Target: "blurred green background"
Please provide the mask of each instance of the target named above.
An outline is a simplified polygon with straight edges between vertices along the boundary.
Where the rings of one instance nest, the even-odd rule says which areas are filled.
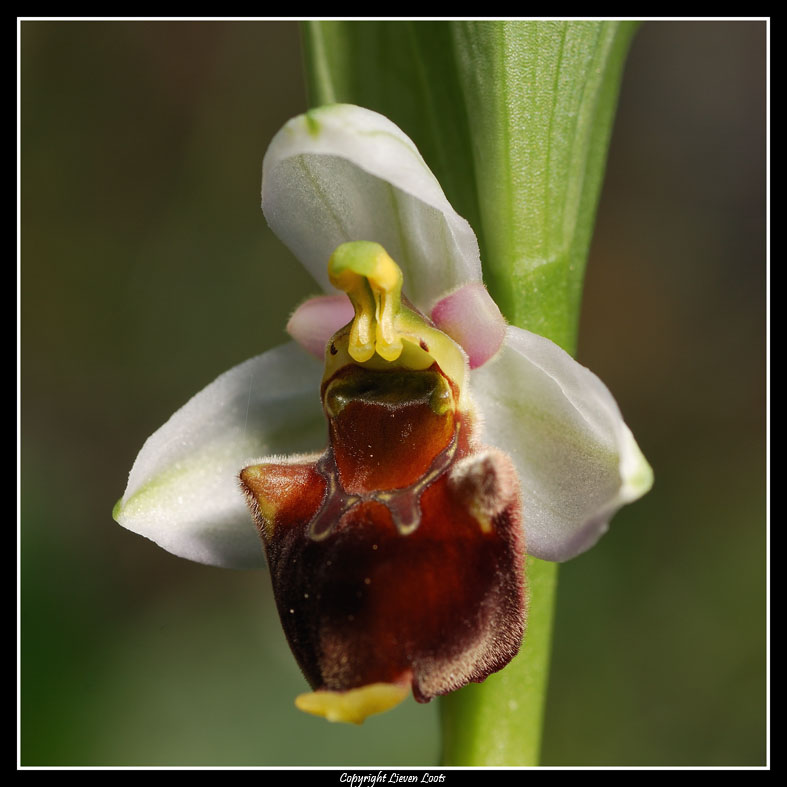
[[[110,513],[143,440],[190,396],[230,366],[281,342],[288,313],[316,287],[267,228],[259,208],[260,164],[271,135],[306,106],[297,24],[286,22],[25,22],[21,23],[21,336],[21,761],[22,765],[423,765],[439,762],[437,707],[409,703],[356,729],[328,724],[295,711],[291,698],[305,687],[278,627],[266,574],[215,569],[181,561],[113,523]],[[761,22],[651,22],[640,29],[629,58],[587,277],[579,355],[612,389],[657,476],[650,496],[621,512],[598,547],[561,568],[543,762],[547,765],[759,765],[766,761],[766,333],[765,118],[766,25]]]

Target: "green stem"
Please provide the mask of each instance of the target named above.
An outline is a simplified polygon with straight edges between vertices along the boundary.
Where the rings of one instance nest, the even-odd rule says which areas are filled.
[[[483,232],[482,256],[486,285],[510,322],[551,339],[572,354],[575,350],[583,280],[623,67],[635,24],[616,22],[464,22],[452,23],[457,63],[471,135],[478,204]]]
[[[554,603],[557,575],[557,564],[527,558],[528,609],[527,632],[521,652],[505,669],[491,676],[482,684],[474,684],[441,699],[441,716],[443,728],[443,764],[451,766],[532,766],[538,764],[544,711],[547,690]]]
[[[572,354],[576,351],[582,284],[624,62],[635,26],[623,23],[534,23],[453,23],[457,65],[472,137],[478,207],[481,218],[485,279],[490,292],[512,323],[550,338]],[[547,692],[558,565],[527,558],[528,620],[525,641],[519,655],[500,673],[442,699],[443,761],[445,765],[538,765]]]

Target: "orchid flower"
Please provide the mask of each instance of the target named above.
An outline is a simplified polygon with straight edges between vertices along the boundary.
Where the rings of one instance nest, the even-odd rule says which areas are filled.
[[[325,293],[300,305],[287,326],[293,341],[234,367],[197,394],[146,441],[132,468],[126,491],[113,512],[118,523],[182,557],[213,565],[247,568],[264,565],[264,544],[280,615],[292,649],[314,691],[299,698],[299,708],[333,719],[357,721],[397,703],[411,689],[422,702],[501,669],[519,648],[525,626],[524,553],[549,561],[566,561],[591,547],[606,530],[613,513],[649,490],[653,476],[607,387],[550,340],[507,324],[483,284],[478,244],[470,225],[454,211],[412,141],[386,117],[352,105],[331,105],[290,120],[273,139],[263,162],[262,210],[272,229],[314,277]]]

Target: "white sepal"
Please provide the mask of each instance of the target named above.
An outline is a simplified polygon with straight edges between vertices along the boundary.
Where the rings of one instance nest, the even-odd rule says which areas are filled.
[[[326,443],[326,427],[319,396],[322,365],[291,341],[228,370],[190,400],[145,442],[132,468],[125,494],[114,510],[114,517],[122,526],[151,539],[173,554],[207,564],[238,568],[252,568],[264,565],[261,545],[238,482],[240,469],[265,455],[322,450]]]
[[[379,242],[403,270],[407,296],[425,314],[443,294],[469,282],[482,280],[478,243],[470,225],[456,213],[412,141],[394,123],[378,113],[357,106],[337,104],[316,109],[290,120],[272,140],[263,162],[262,209],[271,228],[303,264],[326,292],[334,292],[327,277],[327,263],[334,250],[344,242],[360,240]]]
[[[646,493],[652,484],[652,472],[623,420],[614,398],[598,377],[549,340],[518,328],[509,327],[503,347],[496,357],[472,373],[472,392],[484,420],[484,441],[509,453],[519,473],[523,492],[523,517],[528,553],[553,562],[567,560],[589,549],[607,529],[609,520],[620,507]]]

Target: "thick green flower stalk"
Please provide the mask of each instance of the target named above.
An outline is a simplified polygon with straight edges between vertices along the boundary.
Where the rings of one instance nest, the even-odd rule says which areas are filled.
[[[317,22],[304,25],[311,104],[350,102],[372,108],[390,117],[413,138],[457,211],[469,221],[478,235],[485,283],[509,322],[551,339],[570,352],[575,352],[583,278],[624,61],[636,25],[632,23],[583,21],[481,22]],[[530,557],[527,566],[529,597],[528,631],[523,651],[505,670],[443,699],[444,757],[445,764],[537,765],[546,692],[557,565]]]

